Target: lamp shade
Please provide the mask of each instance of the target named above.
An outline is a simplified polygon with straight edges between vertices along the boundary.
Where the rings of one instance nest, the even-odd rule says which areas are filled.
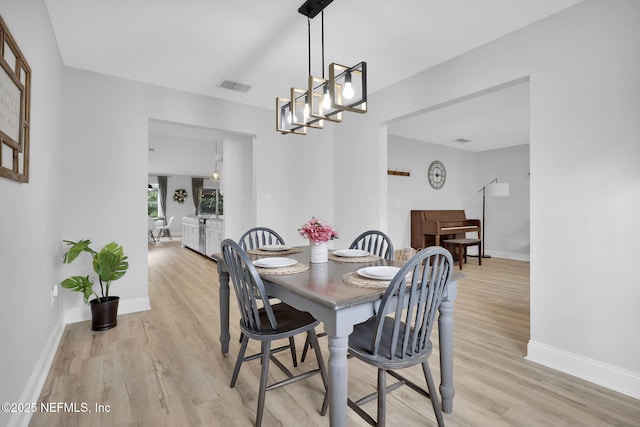
[[[510,188],[508,183],[492,183],[487,186],[487,196],[492,197],[508,197],[510,194]]]

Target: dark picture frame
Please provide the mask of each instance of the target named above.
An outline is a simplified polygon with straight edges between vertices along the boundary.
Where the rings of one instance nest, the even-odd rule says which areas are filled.
[[[30,108],[31,69],[1,16],[0,17],[0,176],[22,183],[29,183],[29,162]]]

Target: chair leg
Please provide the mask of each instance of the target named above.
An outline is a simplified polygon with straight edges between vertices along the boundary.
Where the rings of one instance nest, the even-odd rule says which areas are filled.
[[[430,369],[428,362],[424,362],[422,365],[429,393],[429,397],[431,401],[437,421],[439,427],[444,427],[444,422],[439,400],[437,392]]]
[[[298,366],[297,359],[295,343],[295,341],[293,337],[289,337],[290,349],[292,357],[293,364],[294,368]]]
[[[324,416],[327,411],[329,403],[328,396],[329,398],[328,379],[326,369],[319,345],[318,339],[316,334],[314,330],[307,331],[307,337],[306,339],[313,348],[315,353],[318,365],[320,370],[320,374],[325,388],[325,394],[321,410],[321,415]]]
[[[308,351],[310,346],[309,338],[305,339],[305,343],[304,347],[300,361],[304,362]],[[318,338],[322,337],[327,336],[327,333],[323,331],[324,332],[316,333],[316,337]]]
[[[378,396],[377,419],[377,427],[385,427],[386,423],[386,372],[382,369],[378,369]]]
[[[234,369],[230,385],[231,388],[234,388],[237,380],[241,365],[243,361],[247,346],[248,342],[248,337],[243,336],[241,346]]]
[[[300,361],[303,362],[304,362],[309,348],[310,346],[310,342],[309,335],[307,335],[304,345],[304,346]]]
[[[259,392],[255,426],[260,427],[262,422],[264,406],[267,384],[268,375],[270,358],[271,352],[271,343],[271,341],[264,342],[262,357],[262,366],[260,382],[260,387]]]

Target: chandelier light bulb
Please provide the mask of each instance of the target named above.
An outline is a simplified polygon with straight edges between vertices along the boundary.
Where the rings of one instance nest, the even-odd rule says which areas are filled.
[[[323,103],[323,107],[325,110],[329,110],[331,107],[331,99],[329,91],[329,88],[326,84],[324,88]]]
[[[308,94],[305,94],[305,103],[303,113],[303,120],[305,121],[309,118],[310,114],[309,98]]]
[[[343,94],[344,98],[349,99],[350,99],[354,96],[354,92],[351,81],[351,73],[347,73],[345,77],[345,84],[343,90]]]

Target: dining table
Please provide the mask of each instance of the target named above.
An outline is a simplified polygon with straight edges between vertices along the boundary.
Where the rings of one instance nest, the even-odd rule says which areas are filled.
[[[355,325],[365,321],[375,314],[385,291],[385,287],[370,287],[353,285],[351,279],[361,269],[374,266],[402,266],[400,262],[387,260],[374,256],[349,259],[335,256],[329,249],[328,261],[323,263],[309,263],[309,246],[289,247],[285,253],[271,252],[260,250],[248,250],[247,254],[252,261],[268,257],[278,256],[296,259],[297,266],[308,267],[281,271],[262,268],[257,269],[269,296],[280,300],[302,311],[306,311],[322,322],[328,337],[329,416],[331,427],[347,426],[348,356],[348,341]],[[453,382],[453,312],[457,289],[457,283],[464,275],[457,271],[452,273],[443,299],[439,306],[438,323],[438,335],[440,359],[440,391],[442,410],[446,413],[452,413],[455,390]],[[229,303],[230,297],[229,274],[221,252],[210,255],[216,261],[219,278],[220,338],[222,354],[227,356],[229,352]]]

